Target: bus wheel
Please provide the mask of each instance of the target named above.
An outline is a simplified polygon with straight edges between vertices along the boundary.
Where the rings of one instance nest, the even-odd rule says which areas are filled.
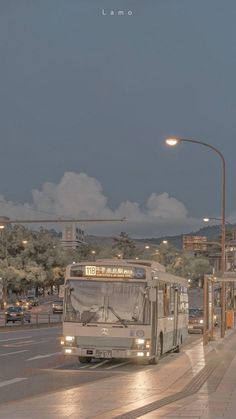
[[[154,365],[158,364],[159,361],[163,351],[163,341],[162,336],[160,333],[158,340],[158,342],[156,354],[151,360],[150,358],[149,364]]]
[[[90,357],[79,356],[78,358],[80,363],[87,363],[91,362],[92,358]]]

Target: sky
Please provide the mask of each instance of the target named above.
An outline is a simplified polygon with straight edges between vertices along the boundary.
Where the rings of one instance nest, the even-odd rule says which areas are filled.
[[[218,148],[225,156],[227,177],[226,210],[228,220],[236,223],[236,201],[234,180],[236,176],[236,83],[236,4],[233,0],[112,0],[0,0],[0,118],[0,214],[15,218],[43,217],[49,214],[68,217],[99,218],[127,217],[126,225],[112,224],[86,225],[87,234],[115,234],[124,230],[134,237],[155,237],[189,232],[202,227],[203,216],[221,217],[220,189],[221,183],[221,163],[216,153],[200,145],[182,143],[172,150],[163,143],[167,136],[177,136],[205,141]],[[117,16],[118,10],[124,10],[124,16]]]

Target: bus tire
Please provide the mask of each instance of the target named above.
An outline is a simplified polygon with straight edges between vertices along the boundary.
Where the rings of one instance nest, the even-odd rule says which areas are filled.
[[[163,352],[163,338],[162,334],[160,334],[158,340],[158,342],[156,354],[154,357],[149,360],[149,364],[154,365],[158,364],[159,361]]]
[[[80,363],[87,363],[91,362],[92,358],[91,357],[79,356],[78,358]]]

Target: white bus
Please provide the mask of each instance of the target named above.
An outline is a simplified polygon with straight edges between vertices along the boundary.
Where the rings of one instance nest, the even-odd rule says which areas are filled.
[[[187,280],[165,272],[165,268],[157,262],[145,260],[125,260],[105,259],[92,262],[85,262],[69,265],[66,270],[64,297],[63,339],[62,337],[63,353],[67,355],[78,356],[80,362],[90,362],[93,358],[106,359],[111,358],[142,359],[149,363],[156,364],[162,354],[171,351],[179,352],[181,345],[188,336],[188,305]]]

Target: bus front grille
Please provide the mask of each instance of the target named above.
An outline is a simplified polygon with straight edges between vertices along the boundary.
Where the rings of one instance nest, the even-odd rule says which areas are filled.
[[[94,337],[83,336],[79,336],[76,340],[78,346],[82,348],[96,348],[105,348],[103,347],[112,348],[126,348],[131,349],[133,339],[131,338],[105,337],[92,336]]]

